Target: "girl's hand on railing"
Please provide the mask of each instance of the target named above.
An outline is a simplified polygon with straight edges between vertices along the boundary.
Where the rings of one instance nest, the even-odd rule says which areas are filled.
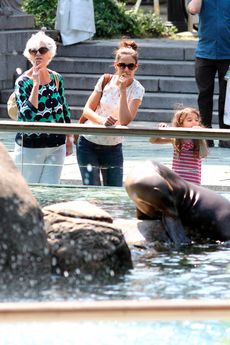
[[[168,127],[167,123],[162,122],[160,123],[159,123],[158,127],[161,128],[163,128]]]

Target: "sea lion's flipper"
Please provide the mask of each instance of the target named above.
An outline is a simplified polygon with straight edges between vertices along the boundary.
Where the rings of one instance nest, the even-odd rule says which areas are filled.
[[[174,218],[167,216],[162,215],[162,222],[167,234],[172,242],[173,242],[176,248],[177,249],[178,249],[183,245],[187,245],[191,244],[191,240],[187,237],[183,226],[179,218]]]

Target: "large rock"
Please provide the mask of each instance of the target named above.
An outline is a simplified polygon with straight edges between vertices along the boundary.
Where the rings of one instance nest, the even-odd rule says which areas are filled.
[[[74,202],[61,203],[44,207],[43,210],[48,240],[53,259],[53,272],[65,274],[73,273],[83,277],[90,274],[91,276],[100,275],[113,276],[120,273],[123,273],[132,267],[131,254],[121,230],[112,224],[112,219],[109,214],[91,203],[79,201],[72,201]]]
[[[39,270],[40,273],[50,271],[50,257],[48,249],[48,244],[44,228],[43,215],[40,206],[32,194],[26,182],[17,169],[4,146],[0,143],[0,212],[1,216],[0,223],[0,271],[15,271],[26,270],[27,273]]]
[[[148,220],[128,219],[124,219],[118,218],[114,220],[114,225],[121,229],[126,241],[130,247],[131,245],[138,246],[145,248],[151,247],[156,249],[156,250],[168,247],[169,243],[169,239],[166,233],[162,223],[160,220]]]

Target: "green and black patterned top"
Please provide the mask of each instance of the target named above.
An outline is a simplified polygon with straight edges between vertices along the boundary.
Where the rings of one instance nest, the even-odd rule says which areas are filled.
[[[39,86],[38,105],[38,110],[33,106],[29,100],[33,85],[33,80],[25,75],[20,76],[16,81],[15,88],[16,102],[19,110],[18,113],[18,121],[34,122],[65,123],[71,123],[70,113],[64,92],[64,82],[62,77],[60,74],[56,74],[59,81],[58,90],[55,80],[54,74],[50,71],[51,80],[49,84],[41,85]],[[27,134],[17,133],[16,138],[16,142],[20,145],[33,148],[52,147],[59,146],[65,143],[65,135],[59,134],[31,133]]]

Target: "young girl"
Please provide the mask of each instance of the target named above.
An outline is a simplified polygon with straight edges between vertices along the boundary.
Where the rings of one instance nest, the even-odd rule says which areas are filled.
[[[174,149],[172,165],[172,170],[179,174],[183,178],[187,181],[198,184],[202,183],[201,182],[201,162],[202,158],[206,157],[208,153],[207,145],[206,140],[200,139],[180,139],[176,138],[172,139],[168,138],[155,138],[154,137],[150,138],[150,143],[172,143]],[[199,113],[196,109],[188,107],[177,111],[174,116],[172,120],[172,127],[195,128],[201,128],[201,118]],[[160,123],[159,127],[165,127],[168,125],[164,123]]]

